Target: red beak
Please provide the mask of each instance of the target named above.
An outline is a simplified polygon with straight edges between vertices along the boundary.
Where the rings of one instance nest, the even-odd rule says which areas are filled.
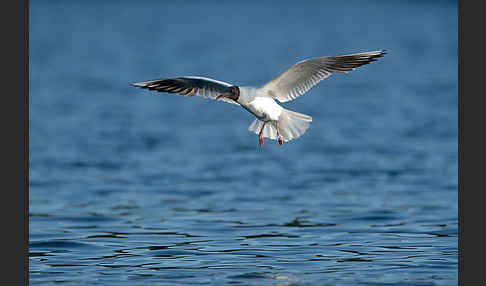
[[[218,99],[228,97],[228,93],[226,93],[221,95],[220,95],[215,98]]]

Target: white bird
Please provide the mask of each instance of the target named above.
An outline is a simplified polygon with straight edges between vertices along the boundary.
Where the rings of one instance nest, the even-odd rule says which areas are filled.
[[[219,100],[238,105],[244,108],[256,117],[247,129],[259,135],[259,145],[262,146],[264,137],[279,141],[279,145],[302,136],[308,128],[312,120],[310,116],[283,108],[275,100],[282,102],[290,101],[303,94],[322,80],[328,77],[333,73],[346,73],[358,67],[369,63],[384,55],[385,50],[309,59],[298,62],[280,74],[275,78],[259,88],[234,86],[228,83],[204,77],[190,76],[155,80],[133,83],[133,86],[169,93],[176,93],[186,96],[198,95],[207,98]]]

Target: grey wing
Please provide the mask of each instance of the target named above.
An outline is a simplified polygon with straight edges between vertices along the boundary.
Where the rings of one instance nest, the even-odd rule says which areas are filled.
[[[375,51],[328,57],[309,59],[298,62],[283,72],[275,78],[263,86],[259,88],[261,93],[272,97],[282,102],[290,101],[303,94],[322,80],[328,77],[334,72],[343,73],[353,70],[358,67],[369,63],[384,55],[385,51]]]
[[[186,77],[172,78],[133,83],[133,86],[144,88],[161,92],[176,93],[185,96],[191,96],[196,95],[207,98],[216,99],[217,96],[227,92],[232,85],[228,83],[204,77],[188,76]],[[227,98],[221,98],[217,100],[239,105],[239,103]]]

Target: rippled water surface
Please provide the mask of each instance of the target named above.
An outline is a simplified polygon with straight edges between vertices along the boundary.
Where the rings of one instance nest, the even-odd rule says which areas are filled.
[[[457,285],[458,254],[457,175],[457,6],[454,1],[240,1],[30,1],[30,284],[47,285],[62,281],[66,285],[199,285]],[[257,135],[246,131],[253,118],[240,107],[195,97],[189,98],[131,88],[130,82],[185,75],[206,76],[240,85],[259,86],[295,62],[306,58],[386,48],[387,56],[345,75],[334,75],[284,107],[313,116],[313,122],[303,137],[282,145],[267,139],[260,150]]]

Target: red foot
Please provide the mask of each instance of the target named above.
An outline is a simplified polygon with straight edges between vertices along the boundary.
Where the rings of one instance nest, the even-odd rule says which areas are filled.
[[[259,144],[260,148],[261,148],[264,142],[263,136],[260,135],[259,138]]]
[[[278,138],[278,142],[281,146],[283,143],[283,141],[281,137]]]

